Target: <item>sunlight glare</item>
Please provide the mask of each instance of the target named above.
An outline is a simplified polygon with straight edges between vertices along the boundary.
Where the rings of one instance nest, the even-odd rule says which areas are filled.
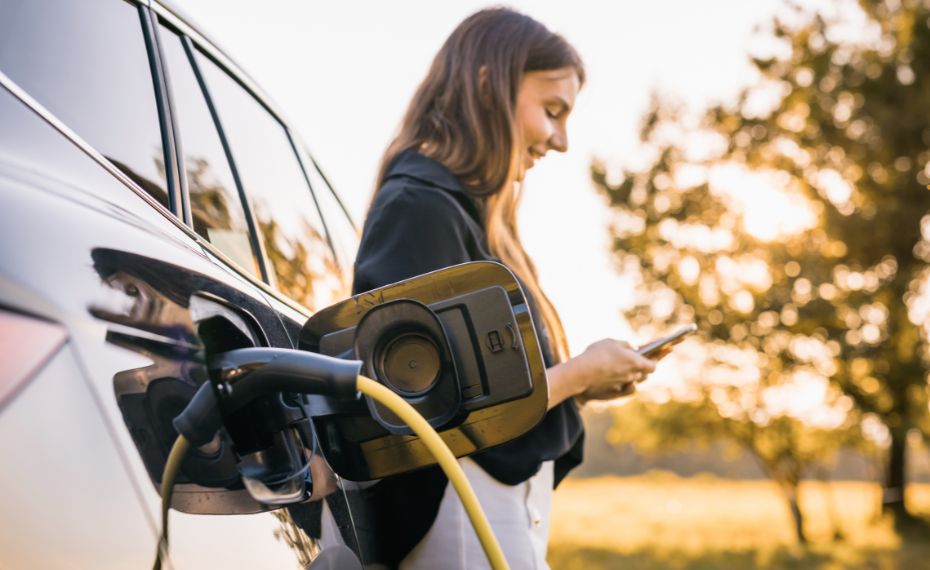
[[[816,225],[817,217],[810,205],[799,193],[788,186],[787,176],[773,171],[755,172],[739,165],[725,164],[712,168],[710,175],[711,186],[714,191],[723,193],[732,199],[741,212],[745,229],[752,236],[763,241],[773,241],[779,238],[799,233]]]

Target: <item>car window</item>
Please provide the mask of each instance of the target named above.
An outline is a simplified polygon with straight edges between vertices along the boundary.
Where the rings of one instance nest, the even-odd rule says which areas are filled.
[[[221,140],[202,90],[195,74],[180,36],[172,30],[161,25],[159,37],[172,95],[172,105],[189,193],[190,208],[195,231],[244,268],[259,277],[258,257],[251,244],[246,216]]]
[[[253,96],[209,58],[198,51],[197,58],[216,108],[265,250],[269,280],[274,287],[313,311],[325,307],[343,296],[343,285],[336,260],[327,240],[323,224],[287,132],[282,124]]]
[[[351,288],[353,266],[359,243],[359,234],[334,192],[320,172],[316,164],[304,149],[304,164],[307,170],[311,185],[325,220],[327,228],[339,261],[347,288]]]
[[[120,0],[83,0],[79,2],[63,2],[51,0],[7,0],[3,4],[0,26],[0,69],[14,81],[117,166],[165,207],[169,206],[165,170],[164,151],[152,76],[138,9]]]
[[[187,247],[191,241],[187,234],[98,163],[4,88],[0,88],[0,177],[24,181],[33,189],[66,196],[74,203],[98,210],[103,204],[116,217]],[[43,239],[67,240],[70,236],[57,228],[41,228]],[[50,275],[60,275],[55,265],[38,259],[33,269],[51,271]],[[0,197],[0,212],[10,206]]]

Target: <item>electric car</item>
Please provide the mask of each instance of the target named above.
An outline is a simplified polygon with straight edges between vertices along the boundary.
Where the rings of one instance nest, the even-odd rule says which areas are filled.
[[[158,3],[113,1],[4,0],[0,5],[0,269],[0,445],[6,457],[1,477],[0,568],[138,568],[151,566],[156,548],[160,454],[168,436],[144,428],[149,417],[185,396],[163,379],[188,374],[207,328],[214,327],[217,341],[294,348],[299,328],[311,312],[345,296],[358,233],[306,148],[248,76],[171,8]],[[325,521],[330,531],[307,532],[289,515],[275,512],[212,517],[172,511],[171,562],[178,568],[307,566],[324,548],[318,537],[359,550],[345,495],[341,490],[328,497]],[[211,512],[250,511],[233,498]],[[161,398],[145,397],[147,384],[162,382]]]
[[[173,422],[205,383],[226,389],[233,371],[208,369],[207,358],[253,347],[314,351],[364,361],[368,373],[384,381],[395,356],[435,348],[435,372],[420,391],[409,395],[459,457],[495,444],[530,428],[546,409],[545,376],[530,316],[518,284],[499,268],[461,268],[347,300],[358,231],[303,142],[253,80],[174,8],[158,0],[1,0],[0,5],[0,449],[5,459],[0,475],[0,568],[138,568],[151,566],[159,545],[162,474],[176,433]],[[362,399],[344,402],[303,394],[277,394],[224,416],[224,428],[187,453],[171,503],[170,552],[163,562],[177,568],[378,567],[381,534],[365,494],[370,481],[428,464],[431,459],[390,412]],[[409,306],[422,315],[423,331],[407,316],[402,331],[390,325]],[[487,380],[494,369],[510,380],[506,387]],[[358,347],[363,327],[371,354]]]

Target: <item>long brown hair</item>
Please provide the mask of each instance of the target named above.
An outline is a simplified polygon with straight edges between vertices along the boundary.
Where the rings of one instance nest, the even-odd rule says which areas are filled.
[[[400,152],[413,149],[442,163],[461,181],[466,192],[477,199],[482,208],[489,250],[520,278],[536,299],[558,362],[568,359],[569,351],[565,331],[557,312],[540,287],[536,269],[521,243],[516,222],[521,193],[516,180],[519,166],[523,159],[515,119],[518,89],[525,72],[574,68],[582,85],[585,78],[584,66],[575,49],[563,38],[528,16],[506,8],[493,8],[480,11],[465,19],[452,33],[437,54],[425,78],[416,91],[403,118],[398,132],[382,157],[376,187],[380,188],[391,162]]]

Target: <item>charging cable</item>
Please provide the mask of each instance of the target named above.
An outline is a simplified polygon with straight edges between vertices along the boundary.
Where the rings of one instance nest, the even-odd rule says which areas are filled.
[[[358,391],[369,396],[389,409],[409,426],[427,447],[445,473],[460,498],[493,570],[502,570],[508,568],[506,560],[484,512],[465,474],[454,455],[435,430],[412,406],[392,391],[376,381],[360,375],[357,380]]]
[[[161,570],[162,554],[167,554],[168,542],[168,518],[175,481],[181,465],[190,445],[188,441],[184,435],[179,435],[174,443],[167,459],[162,478],[161,487],[162,506],[161,511],[161,530],[156,558],[152,570]]]
[[[408,425],[421,440],[436,460],[457,492],[493,570],[505,570],[509,568],[503,553],[483,510],[465,474],[454,455],[435,430],[413,407],[394,392],[372,379],[359,375],[355,379],[355,392],[361,392],[385,406]],[[161,486],[162,508],[162,521],[157,554],[153,570],[160,570],[162,559],[167,555],[168,541],[168,517],[175,481],[183,459],[190,445],[186,429],[179,429],[180,433],[170,452],[164,469]],[[189,427],[193,425],[192,416],[210,417],[217,430],[218,411],[208,410],[215,402],[210,384],[205,382],[206,388],[200,390],[188,407],[175,422],[176,427],[182,425]],[[304,385],[298,380],[288,382],[288,391],[318,393],[319,386],[316,380],[304,380]],[[199,407],[199,412],[195,414],[188,413],[190,409]],[[200,434],[205,432],[197,426]],[[259,349],[240,349],[243,353],[247,350]],[[305,358],[311,353],[303,353]]]

